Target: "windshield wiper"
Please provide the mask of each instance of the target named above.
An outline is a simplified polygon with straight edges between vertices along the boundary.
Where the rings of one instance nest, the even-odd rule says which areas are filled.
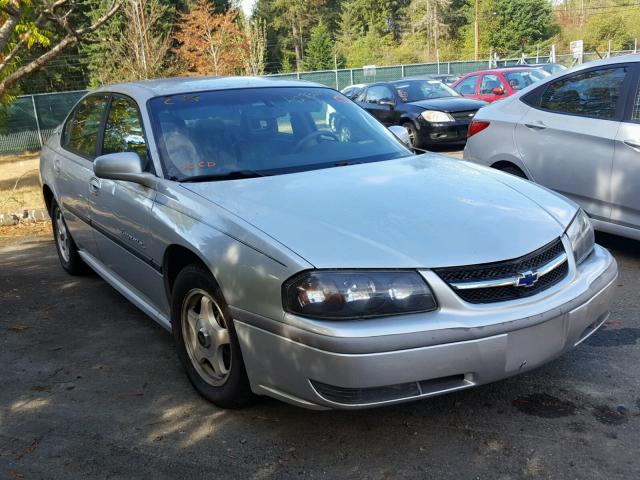
[[[267,174],[252,170],[240,170],[238,171],[233,171],[223,174],[206,174],[187,177],[180,180],[180,183],[184,183],[208,181],[216,181],[238,179],[252,178],[270,176]]]

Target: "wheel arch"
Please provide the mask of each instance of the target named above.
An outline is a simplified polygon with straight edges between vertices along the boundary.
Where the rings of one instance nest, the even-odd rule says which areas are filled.
[[[526,179],[530,179],[528,172],[519,165],[511,161],[505,160],[500,160],[491,164],[490,167],[498,170],[502,170],[508,167],[514,168],[520,171]]]
[[[42,189],[42,191],[46,208],[48,214],[51,216],[51,209],[54,199],[54,194],[52,190],[47,184],[43,184]]]
[[[165,290],[168,300],[170,301],[173,288],[176,279],[181,270],[187,266],[196,263],[201,265],[213,274],[205,261],[196,253],[192,249],[179,244],[171,244],[166,249],[163,258],[162,268]]]

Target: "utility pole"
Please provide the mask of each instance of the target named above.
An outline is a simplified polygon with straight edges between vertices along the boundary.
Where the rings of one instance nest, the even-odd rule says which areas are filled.
[[[479,57],[479,0],[475,0],[475,10],[474,33],[474,45],[475,61],[478,61]]]

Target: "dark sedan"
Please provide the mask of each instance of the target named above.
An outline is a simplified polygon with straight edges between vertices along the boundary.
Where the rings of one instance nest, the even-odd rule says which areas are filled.
[[[373,83],[365,88],[355,101],[386,126],[397,125],[404,126],[407,130],[413,146],[417,148],[424,148],[435,145],[446,144],[463,144],[466,140],[468,127],[477,110],[487,103],[483,101],[464,98],[455,91],[441,82],[434,80],[406,79],[398,81]]]

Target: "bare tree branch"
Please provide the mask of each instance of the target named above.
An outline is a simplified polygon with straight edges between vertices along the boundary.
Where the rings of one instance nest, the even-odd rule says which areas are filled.
[[[9,88],[16,84],[22,78],[35,72],[61,53],[67,47],[83,41],[83,37],[93,32],[105,24],[108,20],[114,16],[121,6],[123,0],[114,0],[109,10],[101,17],[92,24],[86,27],[75,30],[64,29],[68,33],[60,41],[46,52],[26,65],[19,68],[0,82],[0,97],[4,96]],[[43,15],[55,21],[59,20],[64,23],[66,19],[68,12],[61,16],[57,15],[54,10],[66,3],[68,0],[58,0],[48,6],[46,10],[40,15],[36,21],[36,26],[40,22],[44,22]],[[25,46],[22,39],[0,65],[0,72],[8,64],[7,60],[9,57],[13,58],[20,47]]]

